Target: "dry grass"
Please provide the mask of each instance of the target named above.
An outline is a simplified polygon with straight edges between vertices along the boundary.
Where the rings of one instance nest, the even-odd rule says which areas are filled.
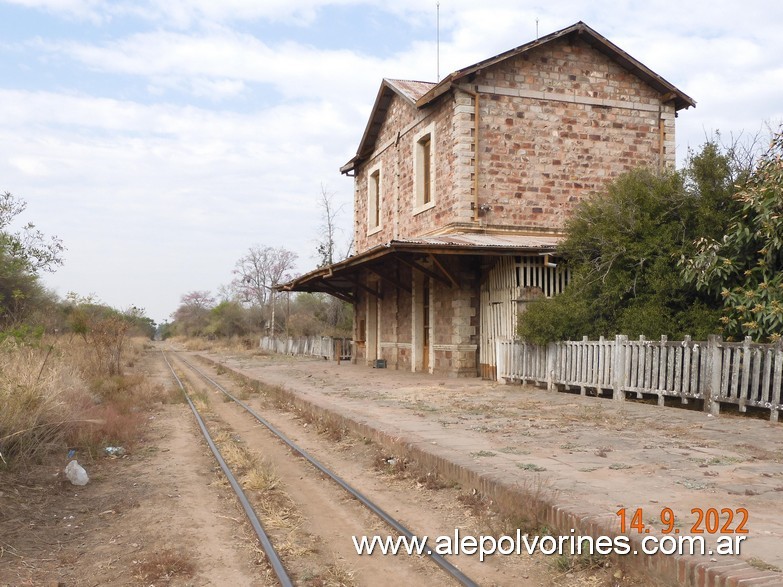
[[[262,492],[272,491],[277,488],[280,480],[270,463],[263,461],[254,467],[243,476],[242,483],[243,487],[250,490]]]
[[[144,411],[158,402],[168,402],[168,391],[162,386],[153,384],[140,375],[99,376],[95,369],[95,363],[88,345],[78,336],[46,339],[40,347],[21,346],[7,343],[0,348],[0,438],[0,466],[23,466],[40,461],[43,456],[52,451],[66,452],[69,446],[93,454],[107,444],[132,446],[142,433],[145,420]],[[134,364],[143,351],[141,341],[131,341],[126,347],[126,355]]]
[[[398,479],[406,479],[410,477],[411,471],[413,464],[409,459],[404,456],[400,456],[391,454],[379,450],[373,460],[373,467],[377,470],[383,473],[394,477]]]
[[[171,549],[167,549],[158,552],[151,557],[143,561],[140,561],[135,573],[136,577],[146,585],[150,585],[160,581],[168,582],[175,578],[187,578],[192,577],[195,571],[195,565],[190,559],[187,554]]]
[[[474,490],[469,492],[459,494],[456,499],[465,509],[468,514],[477,520],[477,525],[485,532],[497,537],[504,535],[514,535],[518,529],[523,533],[536,534],[545,534],[550,533],[545,524],[547,517],[548,506],[555,498],[555,493],[547,480],[540,476],[526,482],[524,486],[518,487],[513,493],[503,492],[492,498]]]
[[[213,435],[214,440],[226,462],[232,470],[244,489],[255,492],[254,506],[264,515],[264,522],[268,527],[290,530],[297,529],[301,521],[301,517],[289,495],[286,493],[272,464],[264,459],[260,459],[241,442],[237,437],[226,430],[219,430],[220,424],[212,426],[217,429]]]
[[[33,348],[5,345],[0,351],[0,450],[1,455],[0,466],[14,463],[22,465],[38,460],[45,454],[56,448],[64,449],[67,436],[81,424],[85,418],[83,407],[91,403],[90,391],[77,370],[62,359],[59,353],[51,351],[51,347]]]
[[[188,351],[208,351],[236,353],[259,352],[259,340],[260,336],[250,335],[246,336],[233,336],[227,339],[222,338],[216,339],[209,339],[197,337],[189,337],[179,336],[171,337],[168,341],[179,345]]]
[[[352,587],[357,584],[355,579],[354,572],[345,568],[340,561],[334,561],[319,573],[304,573],[300,578],[303,584],[313,587]]]
[[[224,431],[218,433],[213,436],[215,444],[217,444],[224,459],[234,471],[243,474],[254,467],[256,460],[255,456],[248,450],[244,446],[240,446],[239,442],[229,433]]]

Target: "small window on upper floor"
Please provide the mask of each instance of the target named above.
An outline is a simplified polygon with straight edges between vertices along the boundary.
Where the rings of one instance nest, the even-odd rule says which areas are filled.
[[[434,205],[435,188],[434,165],[434,124],[430,124],[416,135],[414,145],[415,171],[415,191],[414,214],[430,208]]]
[[[381,169],[378,167],[370,170],[368,178],[368,200],[367,204],[368,216],[368,233],[380,230],[381,224]]]

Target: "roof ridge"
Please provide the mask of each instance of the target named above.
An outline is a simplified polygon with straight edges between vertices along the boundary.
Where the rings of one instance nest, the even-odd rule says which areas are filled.
[[[401,78],[382,78],[388,81],[394,82],[395,81],[403,82],[422,83],[434,85],[438,83],[439,82],[434,82],[422,80],[407,79]]]

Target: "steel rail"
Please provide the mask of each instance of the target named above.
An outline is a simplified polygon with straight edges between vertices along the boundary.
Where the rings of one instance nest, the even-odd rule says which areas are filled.
[[[187,392],[184,385],[163,351],[161,351],[164,359],[181,389],[214,456],[237,496],[244,510],[275,573],[282,587],[293,587],[293,583],[261,523],[240,485],[226,463],[208,431],[202,418]]]
[[[233,395],[221,385],[200,370],[180,355],[177,355],[178,359],[224,394],[242,407],[297,454],[303,457],[322,473],[331,479],[400,534],[404,535],[409,540],[414,536],[412,532],[364,495],[349,484],[292,441],[281,431],[241,400]],[[478,587],[478,584],[464,574],[441,555],[428,547],[425,541],[424,552],[436,564],[460,583],[466,587]]]

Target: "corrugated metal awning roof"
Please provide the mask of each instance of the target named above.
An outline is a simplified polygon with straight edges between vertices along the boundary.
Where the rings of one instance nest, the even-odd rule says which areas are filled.
[[[453,233],[444,235],[392,240],[387,246],[397,243],[444,246],[490,248],[508,248],[525,250],[554,249],[562,238],[555,236],[532,235],[498,234]]]
[[[352,301],[353,292],[357,287],[361,288],[359,274],[367,269],[377,272],[379,266],[396,259],[404,262],[416,257],[442,255],[472,255],[476,256],[517,255],[525,252],[538,253],[553,252],[562,238],[554,235],[536,235],[468,233],[459,233],[391,240],[335,264],[317,269],[279,286],[277,289],[285,291],[316,291],[329,293],[347,301]]]

